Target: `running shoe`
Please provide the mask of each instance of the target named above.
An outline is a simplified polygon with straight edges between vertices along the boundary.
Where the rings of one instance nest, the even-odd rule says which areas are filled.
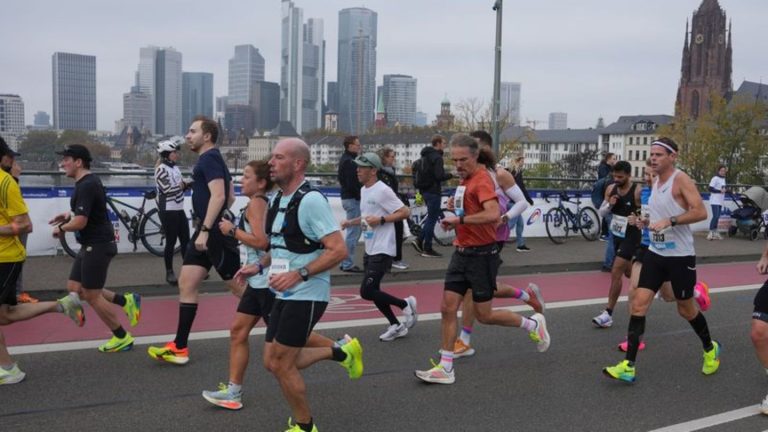
[[[711,304],[711,299],[709,293],[709,288],[707,284],[703,282],[697,282],[693,289],[700,294],[694,298],[698,304],[701,311],[706,311],[710,308]]]
[[[134,293],[127,293],[124,295],[126,303],[123,308],[130,322],[131,327],[135,327],[138,323],[140,319],[141,313],[141,295]]]
[[[27,292],[23,292],[18,295],[17,296],[17,302],[20,303],[37,303],[40,301],[36,298],[35,298],[28,293]]]
[[[635,382],[635,369],[634,365],[630,365],[628,360],[623,360],[615,366],[603,368],[603,374],[608,377],[629,383]]]
[[[760,410],[762,414],[767,415],[768,415],[768,394],[762,401],[760,405]]]
[[[457,338],[454,344],[454,359],[463,357],[467,357],[471,356],[475,354],[475,349],[469,345],[464,343],[460,338]]]
[[[163,347],[150,346],[148,349],[148,353],[150,357],[156,360],[181,365],[188,363],[189,357],[188,348],[178,349],[174,341],[166,343]]]
[[[716,341],[712,341],[713,348],[708,351],[705,351],[703,355],[704,359],[703,363],[702,372],[703,374],[708,375],[714,374],[719,368],[720,363],[720,359],[721,345]]]
[[[531,340],[537,343],[537,350],[540,352],[544,352],[548,350],[550,345],[551,339],[546,327],[546,321],[544,315],[536,313],[529,318],[537,323],[537,325],[535,329],[529,332],[529,336]]]
[[[628,348],[628,341],[626,340],[618,344],[618,350],[623,351],[621,352],[626,352]],[[641,340],[639,346],[638,351],[640,351],[644,350],[646,346],[644,342],[644,341]]]
[[[711,231],[707,234],[706,239],[709,241],[714,240],[714,233]]]
[[[22,381],[25,377],[25,373],[19,369],[18,365],[14,364],[13,368],[10,370],[6,370],[0,366],[0,385],[8,385],[18,383]]]
[[[421,254],[422,257],[431,258],[439,258],[443,257],[443,255],[433,249],[424,249],[422,253]]]
[[[613,322],[612,317],[608,312],[604,310],[597,316],[592,319],[592,321],[597,327],[602,328],[607,328],[611,327]]]
[[[428,370],[415,370],[415,376],[421,380],[429,383],[448,384],[453,384],[455,381],[455,375],[453,370],[447,372],[442,365],[438,364],[431,360],[433,367]]]
[[[528,287],[524,290],[529,295],[530,299],[526,304],[533,308],[536,313],[544,314],[545,309],[546,305],[541,293],[539,286],[534,283],[529,283]]]
[[[134,339],[131,334],[126,332],[126,337],[120,338],[114,336],[108,341],[104,344],[98,347],[99,352],[111,353],[131,350],[134,343]]]
[[[242,395],[242,391],[235,392],[230,390],[229,385],[222,383],[220,383],[217,391],[202,391],[202,397],[212,404],[230,410],[239,410],[243,406],[241,401]]]
[[[411,241],[411,244],[417,252],[418,253],[420,254],[424,252],[423,245],[422,241],[417,238]]]
[[[303,432],[303,430],[297,425],[299,424],[292,424],[292,420],[289,416],[288,423],[288,427],[290,428],[285,431],[286,432]],[[313,424],[313,429],[309,432],[318,432],[317,426]]]
[[[389,326],[383,334],[379,336],[379,340],[387,342],[395,340],[394,339],[403,337],[407,335],[408,329],[405,324],[394,324]]]
[[[395,261],[392,263],[392,267],[399,270],[405,270],[409,268],[409,265],[406,263],[402,261]]]
[[[529,252],[532,250],[525,245],[523,245],[521,246],[516,247],[516,251],[519,252]]]
[[[410,296],[405,299],[408,305],[403,311],[406,319],[405,326],[409,329],[415,326],[418,320],[417,305],[417,301],[414,296]]]
[[[362,376],[364,367],[362,358],[363,350],[359,341],[357,338],[354,338],[346,344],[340,347],[348,356],[340,363],[348,372],[350,379],[358,379]]]
[[[78,296],[75,294],[69,294],[57,300],[58,305],[62,313],[69,317],[78,327],[83,327],[85,323],[85,317],[83,308]]]

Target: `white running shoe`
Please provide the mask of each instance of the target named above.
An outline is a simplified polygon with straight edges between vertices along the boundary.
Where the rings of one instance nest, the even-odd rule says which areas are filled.
[[[21,382],[25,377],[25,373],[19,369],[18,365],[14,364],[12,370],[6,370],[0,366],[0,385],[4,385],[15,384]]]
[[[613,322],[612,317],[605,309],[600,314],[592,319],[592,321],[597,327],[602,328],[607,328],[611,327]]]
[[[760,405],[760,410],[762,414],[767,415],[768,415],[768,394],[762,401]]]
[[[714,233],[711,231],[707,234],[706,239],[709,241],[714,240]]]
[[[529,318],[537,323],[536,328],[530,332],[529,331],[529,336],[533,341],[537,343],[537,350],[540,352],[544,352],[548,350],[551,342],[551,339],[546,327],[546,320],[543,314],[536,313]]]
[[[406,263],[402,261],[395,261],[392,263],[392,267],[399,270],[405,270],[409,268],[409,265]]]
[[[445,370],[442,365],[438,364],[432,368],[426,371],[420,370],[415,370],[415,376],[421,380],[429,383],[448,384],[453,384],[455,380],[454,370],[448,371]]]
[[[414,296],[410,296],[404,299],[408,305],[403,311],[406,320],[405,325],[409,329],[415,326],[418,320],[417,305],[417,301]]]
[[[390,325],[384,333],[379,336],[379,339],[382,341],[388,342],[398,338],[406,336],[408,332],[408,328],[404,324],[396,324]]]

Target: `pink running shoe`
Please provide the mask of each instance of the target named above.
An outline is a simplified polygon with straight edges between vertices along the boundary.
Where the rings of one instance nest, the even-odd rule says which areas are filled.
[[[628,341],[626,340],[619,344],[618,345],[618,349],[623,352],[626,352],[628,347]],[[637,350],[641,351],[645,349],[645,345],[644,341],[640,341],[639,349]]]
[[[707,284],[703,282],[698,282],[693,289],[700,294],[694,297],[699,306],[701,311],[706,311],[710,308],[711,304],[711,299],[709,293],[709,288]]]

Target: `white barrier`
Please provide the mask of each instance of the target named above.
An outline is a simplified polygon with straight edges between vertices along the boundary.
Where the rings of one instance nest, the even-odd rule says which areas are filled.
[[[27,252],[29,256],[54,255],[61,252],[61,247],[58,240],[52,237],[52,229],[48,224],[48,220],[58,213],[69,211],[69,204],[72,188],[22,188],[23,195],[29,208],[34,230],[29,236],[27,242]],[[524,236],[529,237],[547,237],[544,216],[548,210],[557,205],[557,198],[553,195],[548,204],[542,197],[545,192],[534,191],[534,205],[530,206],[523,214],[525,225]],[[109,195],[137,208],[141,205],[142,194],[150,188],[109,188]],[[133,251],[133,244],[128,241],[128,231],[117,219],[110,209],[110,217],[116,229],[116,238],[118,238],[118,252],[128,253]],[[337,220],[346,219],[337,188],[322,189],[325,192]],[[710,216],[707,220],[698,223],[693,226],[694,231],[708,230],[711,213],[708,201],[704,201]],[[232,208],[236,212],[246,204],[246,198],[238,196]],[[729,215],[737,206],[730,200],[726,202],[727,209],[723,213]],[[587,193],[581,199],[583,205],[592,207]],[[185,207],[188,214],[191,207],[191,196],[186,196]],[[146,210],[156,207],[153,201],[148,201]],[[563,204],[575,211],[575,204]],[[135,211],[125,208],[128,214],[133,215]],[[145,252],[144,248],[139,244],[138,251]],[[511,229],[511,235],[514,236],[515,229]],[[709,194],[704,194],[706,200]]]

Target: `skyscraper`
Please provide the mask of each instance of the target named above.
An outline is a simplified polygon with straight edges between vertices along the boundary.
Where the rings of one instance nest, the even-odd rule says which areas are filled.
[[[376,82],[377,13],[369,9],[363,8],[349,8],[339,11],[338,52],[338,65],[337,70],[338,76],[339,128],[347,133],[361,134],[368,130],[374,119]]]
[[[57,52],[52,57],[53,99],[53,120],[55,129],[96,130],[96,56]]]
[[[509,125],[520,126],[520,108],[521,84],[516,82],[501,82],[500,95],[500,119]]]
[[[153,123],[153,111],[152,98],[149,94],[143,93],[139,90],[138,86],[133,86],[130,92],[123,95],[123,118],[125,126],[136,127],[140,129],[146,128],[151,130],[151,126]]]
[[[291,122],[296,130],[300,133],[319,128],[321,124],[324,84],[325,41],[323,39],[323,21],[319,19],[310,19],[303,23],[303,10],[294,6],[293,0],[282,0],[281,78],[281,109],[280,120]]]
[[[415,120],[417,92],[417,80],[409,75],[384,75],[383,80],[383,98],[388,126],[411,126],[415,124]]]
[[[272,130],[277,126],[280,120],[280,87],[277,83],[264,81],[257,82],[252,90],[251,97],[255,117],[254,124],[255,129],[261,131]]]
[[[43,111],[39,111],[34,114],[34,123],[33,121],[34,126],[43,127],[49,127],[51,126],[50,121],[50,117],[48,113]]]
[[[11,148],[16,149],[17,145],[16,141],[17,137],[25,132],[25,120],[24,103],[20,96],[11,94],[0,94],[0,134]]]
[[[150,128],[153,133],[163,135],[181,135],[182,131],[186,129],[186,125],[182,127],[182,54],[174,49],[149,46],[140,49],[140,59],[137,82],[140,92],[150,95],[152,99],[153,111],[153,123]]]
[[[213,118],[213,74],[201,72],[183,72],[182,77],[182,131],[186,130],[192,122],[193,118],[199,115],[203,115],[209,118]]]
[[[235,49],[234,57],[229,60],[228,101],[229,104],[236,104],[245,105],[250,103],[250,97],[251,91],[255,83],[259,81],[264,81],[265,77],[265,60],[258,50],[252,45],[237,45]]]
[[[562,130],[567,129],[567,113],[561,112],[554,112],[549,114],[549,118],[548,127],[551,130]]]

